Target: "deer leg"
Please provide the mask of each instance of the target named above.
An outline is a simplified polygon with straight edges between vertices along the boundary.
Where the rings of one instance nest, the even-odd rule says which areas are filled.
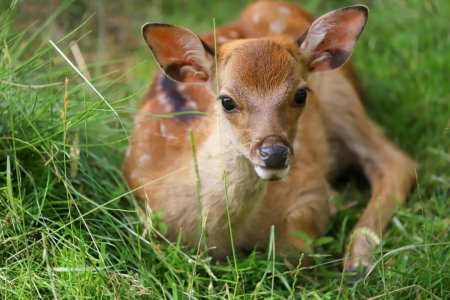
[[[340,140],[351,153],[356,161],[362,168],[371,185],[371,198],[361,217],[353,229],[349,241],[349,246],[345,257],[344,268],[348,270],[357,268],[360,263],[368,267],[371,263],[370,250],[379,244],[383,230],[390,220],[398,204],[404,203],[415,178],[415,170],[417,166],[415,161],[391,143],[374,123],[370,121],[358,97],[354,96],[343,98],[341,102],[335,101],[332,105],[328,104],[323,106],[327,129],[331,137]],[[333,106],[333,111],[327,110]]]
[[[328,223],[334,209],[330,201],[331,191],[324,176],[317,177],[308,172],[304,176],[310,178],[297,181],[301,184],[297,190],[289,196],[283,212],[277,215],[282,217],[278,220],[277,231],[279,240],[278,245],[280,245],[280,252],[284,255],[296,261],[301,252],[308,253],[312,252],[312,245],[310,242],[322,236],[326,233]]]
[[[398,205],[404,203],[415,178],[415,170],[417,166],[414,160],[398,149],[389,141],[386,139],[374,124],[367,120],[368,124],[366,128],[366,136],[355,144],[353,150],[357,155],[358,161],[370,182],[371,188],[371,198],[361,217],[353,229],[349,241],[349,249],[346,254],[347,259],[344,263],[344,268],[348,270],[357,268],[360,263],[364,266],[369,266],[371,263],[371,249],[380,243],[382,232],[387,225]]]

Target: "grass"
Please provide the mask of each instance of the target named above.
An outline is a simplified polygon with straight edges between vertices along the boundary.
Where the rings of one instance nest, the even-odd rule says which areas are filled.
[[[371,117],[385,128],[386,134],[420,163],[416,186],[407,203],[398,210],[383,237],[382,247],[374,250],[375,268],[367,277],[357,278],[341,274],[341,261],[348,234],[369,196],[369,188],[355,176],[341,184],[336,201],[343,206],[354,201],[356,205],[340,212],[332,222],[327,237],[316,241],[314,266],[309,269],[290,267],[276,254],[272,234],[269,250],[265,253],[254,253],[233,263],[220,264],[177,243],[167,243],[162,234],[166,229],[155,214],[152,219],[155,229],[145,227],[135,212],[140,206],[126,186],[120,168],[137,104],[143,97],[155,65],[137,31],[139,24],[154,18],[187,26],[198,32],[212,28],[212,17],[219,26],[236,16],[242,6],[235,1],[182,1],[177,4],[170,1],[153,1],[151,6],[145,1],[135,0],[134,4],[120,10],[130,21],[121,25],[134,24],[130,44],[118,44],[110,51],[107,29],[110,24],[90,15],[97,7],[66,2],[50,21],[33,23],[33,16],[21,17],[25,4],[0,4],[0,192],[0,298],[5,299],[68,298],[171,299],[198,298],[257,299],[337,299],[378,297],[384,299],[446,299],[450,297],[450,236],[449,232],[450,192],[450,86],[447,81],[450,70],[449,34],[450,2],[442,0],[361,1],[371,8],[369,22],[353,56],[365,90],[365,103]],[[49,43],[51,38],[71,60],[70,41],[76,40],[80,44],[92,76],[91,81],[112,108],[92,90]],[[355,1],[305,1],[305,7],[319,14]],[[62,35],[51,26],[58,21],[71,26]],[[105,5],[105,0],[94,5]]]

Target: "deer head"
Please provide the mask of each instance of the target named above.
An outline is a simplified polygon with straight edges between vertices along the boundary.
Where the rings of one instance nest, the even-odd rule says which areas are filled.
[[[343,8],[333,11],[315,20],[305,33],[299,32],[299,38],[294,40],[286,36],[276,36],[258,39],[246,39],[230,41],[219,48],[217,52],[217,65],[214,50],[207,45],[193,32],[180,26],[156,23],[145,24],[142,29],[144,38],[160,66],[167,76],[176,81],[184,83],[205,84],[214,92],[218,91],[217,99],[221,104],[221,114],[225,130],[236,147],[254,166],[257,174],[264,180],[275,180],[283,178],[288,172],[294,153],[292,145],[297,131],[298,120],[307,106],[309,89],[307,85],[308,75],[313,72],[335,69],[345,63],[350,56],[357,40],[366,23],[368,11],[365,6],[358,5]]]

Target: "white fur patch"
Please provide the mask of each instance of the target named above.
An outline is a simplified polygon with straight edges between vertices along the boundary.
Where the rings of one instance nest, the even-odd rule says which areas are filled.
[[[255,170],[258,175],[261,179],[268,180],[277,180],[281,179],[286,176],[290,169],[290,166],[287,166],[287,167],[283,169],[277,170],[270,169],[259,166],[255,166]]]
[[[278,5],[278,9],[279,13],[287,16],[291,15],[291,11],[288,7],[282,6],[280,5],[279,7]]]
[[[188,103],[187,101],[187,105],[190,109],[194,110],[197,110],[198,108],[198,106],[196,102],[194,101],[189,101]]]
[[[237,38],[239,34],[237,34],[239,33],[233,30],[232,30],[230,31],[229,31],[228,35],[232,38]]]
[[[140,165],[145,164],[151,161],[151,157],[149,155],[146,154],[142,155],[139,159],[139,163]]]
[[[284,31],[286,27],[286,23],[280,20],[276,20],[272,22],[271,22],[269,26],[269,29],[271,33],[276,34],[282,34]]]
[[[162,105],[167,104],[168,102],[165,96],[165,94],[160,94],[157,99],[158,99],[158,102]]]
[[[173,110],[173,106],[171,102],[166,99],[165,94],[162,94],[157,97],[158,101],[163,111],[168,112],[172,112]]]
[[[161,123],[160,126],[160,136],[161,136],[168,140],[173,141],[178,139],[178,138],[169,133],[169,131],[165,125]]]
[[[229,39],[223,36],[219,36],[217,39],[217,42],[222,44],[228,41],[229,41]]]
[[[180,92],[184,92],[188,87],[189,86],[185,84],[181,84],[179,83],[177,87]]]
[[[160,126],[160,131],[163,136],[166,136],[168,132],[168,131],[165,125],[161,123]]]
[[[261,16],[259,13],[255,13],[252,17],[252,21],[256,24],[258,24],[260,22]]]

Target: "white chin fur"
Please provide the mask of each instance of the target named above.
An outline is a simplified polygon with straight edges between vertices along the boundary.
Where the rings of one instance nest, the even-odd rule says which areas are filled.
[[[265,180],[277,180],[281,179],[286,176],[290,169],[290,166],[285,167],[287,168],[281,169],[270,169],[259,166],[255,166],[255,170],[259,177]]]

